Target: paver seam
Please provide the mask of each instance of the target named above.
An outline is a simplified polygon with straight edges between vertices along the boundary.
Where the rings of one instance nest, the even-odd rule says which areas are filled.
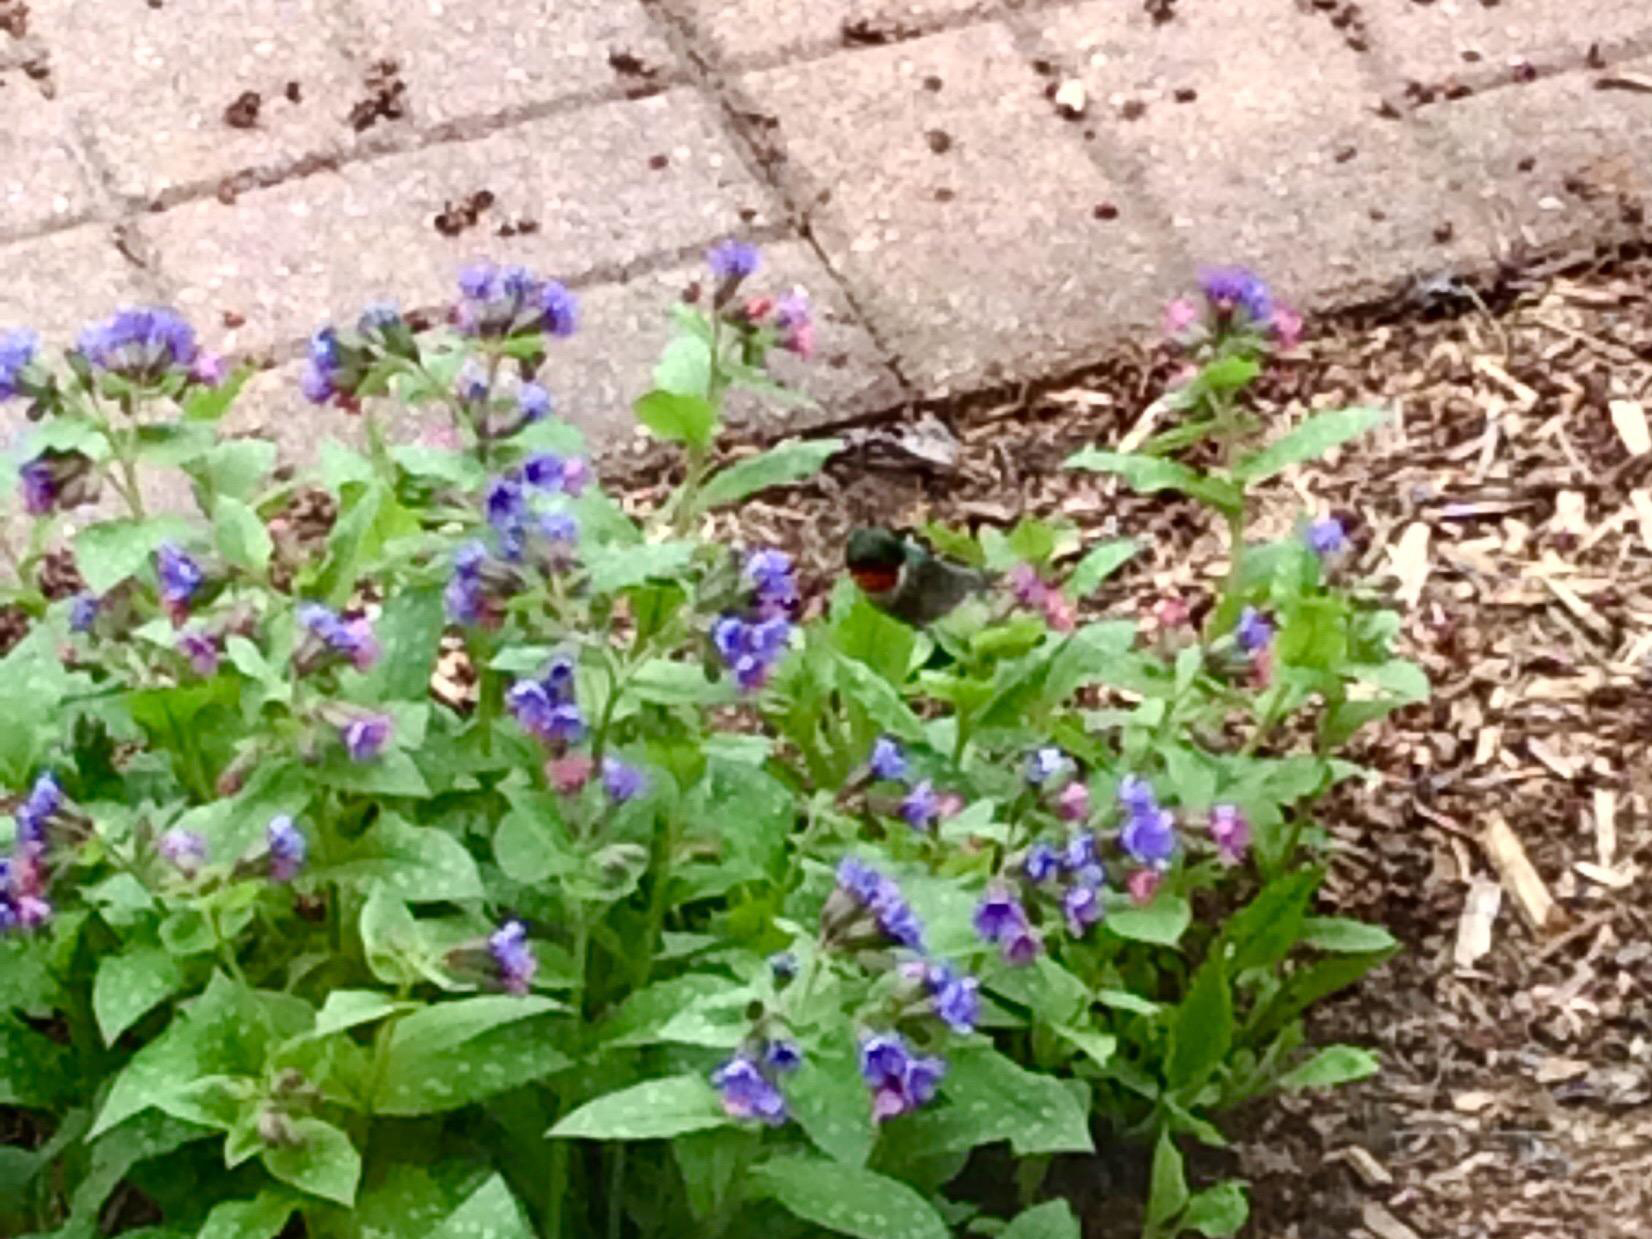
[[[893,374],[906,402],[915,398],[915,388],[903,371],[900,362],[854,288],[810,229],[807,215],[763,157],[763,148],[742,118],[758,112],[748,101],[742,110],[740,96],[683,16],[665,0],[639,0],[646,11],[687,68],[699,93],[710,101],[730,135],[733,148],[748,171],[784,209],[782,215],[789,223],[792,233],[803,240],[836,285],[859,326],[872,341],[880,363]]]

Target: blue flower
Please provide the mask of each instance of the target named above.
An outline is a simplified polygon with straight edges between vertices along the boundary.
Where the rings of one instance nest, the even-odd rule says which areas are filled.
[[[380,648],[370,622],[364,618],[346,620],[326,606],[314,603],[300,604],[296,615],[301,625],[322,642],[326,648],[348,659],[360,670],[366,670],[378,659]]]
[[[1070,874],[1081,874],[1099,867],[1097,838],[1093,832],[1085,831],[1070,839],[1063,852],[1060,865]]]
[[[193,876],[207,860],[209,850],[207,840],[199,833],[188,829],[174,828],[163,833],[157,841],[156,848],[158,854],[186,877]]]
[[[800,1048],[795,1042],[788,1039],[774,1039],[767,1044],[764,1054],[765,1064],[773,1070],[783,1073],[788,1073],[797,1070],[803,1063],[804,1057]]]
[[[837,872],[837,884],[853,902],[870,912],[879,930],[890,942],[921,952],[923,948],[923,924],[902,894],[896,882],[852,857],[846,857],[840,862]]]
[[[521,921],[512,919],[506,922],[488,938],[488,949],[497,967],[500,981],[506,991],[515,994],[526,994],[539,966],[538,959],[528,941],[526,928]]]
[[[1068,759],[1060,748],[1053,746],[1044,746],[1033,751],[1027,758],[1024,774],[1027,782],[1035,786],[1040,786],[1063,771],[1068,766]]]
[[[1175,817],[1170,811],[1161,809],[1150,813],[1137,813],[1130,816],[1121,830],[1119,838],[1120,846],[1137,862],[1151,868],[1164,868],[1176,850]]]
[[[480,623],[488,615],[482,580],[482,569],[486,559],[486,550],[482,543],[473,541],[462,545],[455,551],[453,573],[444,591],[444,603],[447,616],[452,622],[468,625]]]
[[[266,829],[266,838],[269,856],[269,871],[271,879],[277,882],[286,882],[293,879],[305,863],[308,847],[304,834],[297,828],[292,817],[282,814],[271,819]]]
[[[900,807],[901,817],[914,829],[923,830],[932,826],[939,815],[940,808],[939,800],[930,781],[924,780],[913,787],[902,800]]]
[[[1000,943],[1001,956],[1006,963],[1016,967],[1021,967],[1032,963],[1043,950],[1043,940],[1038,931],[1029,924],[1023,924],[1008,932]]]
[[[577,543],[579,535],[579,523],[572,514],[562,511],[551,511],[540,516],[538,524],[540,534],[551,543],[566,547]]]
[[[1023,872],[1028,879],[1035,883],[1042,883],[1050,880],[1059,875],[1063,865],[1063,855],[1049,844],[1040,842],[1033,845],[1028,851],[1022,863]]]
[[[1235,637],[1241,649],[1248,653],[1254,654],[1266,649],[1273,636],[1273,626],[1266,616],[1255,608],[1247,606],[1243,610],[1235,629]]]
[[[0,335],[0,400],[10,399],[20,394],[22,373],[33,361],[39,346],[39,339],[36,333],[27,329],[14,329]]]
[[[852,856],[841,859],[836,872],[836,884],[862,906],[869,906],[882,888],[885,878],[876,870]]]
[[[377,758],[390,740],[393,729],[393,721],[388,715],[370,714],[355,718],[345,724],[340,730],[341,738],[352,761],[367,762]]]
[[[542,386],[532,383],[521,386],[517,393],[518,406],[525,424],[541,421],[552,414],[554,405],[550,393]]]
[[[554,493],[561,491],[567,462],[562,456],[552,453],[540,453],[529,458],[523,465],[523,477],[528,484],[538,489]]]
[[[462,270],[458,281],[462,301],[455,313],[456,325],[467,334],[488,337],[543,333],[558,337],[570,336],[577,327],[577,302],[567,288],[554,281],[542,281],[524,268],[477,265]]]
[[[136,380],[154,379],[176,367],[188,367],[196,358],[198,347],[193,328],[174,310],[164,307],[123,308],[109,319],[83,329],[78,341],[78,350],[92,368]]]
[[[926,971],[925,983],[932,997],[936,1015],[955,1033],[967,1034],[973,1031],[980,1017],[979,981],[974,977],[957,973],[950,965],[939,963],[930,965]]]
[[[518,680],[507,693],[505,702],[520,726],[545,744],[554,748],[564,748],[581,740],[586,732],[583,715],[574,699],[573,663],[564,656],[553,661],[539,679]]]
[[[220,653],[216,637],[202,629],[191,629],[178,633],[176,640],[176,648],[189,662],[196,674],[206,677],[216,675],[220,660]]]
[[[1271,291],[1265,281],[1248,269],[1240,267],[1206,269],[1200,276],[1200,286],[1207,300],[1219,315],[1230,315],[1236,310],[1242,311],[1247,324],[1266,329],[1274,318],[1274,303]]]
[[[904,780],[907,774],[908,764],[905,754],[897,741],[887,736],[881,736],[874,742],[868,761],[868,770],[875,779],[894,782]]]
[[[1120,781],[1117,788],[1117,798],[1129,814],[1154,813],[1158,808],[1157,799],[1151,784],[1137,775],[1127,774]]]
[[[734,675],[740,688],[746,691],[755,691],[765,684],[775,664],[787,648],[791,631],[791,623],[780,616],[753,624],[738,616],[723,616],[712,628],[712,638],[714,645]]]
[[[24,844],[37,845],[44,843],[51,819],[61,810],[64,802],[63,792],[54,774],[48,770],[38,777],[27,798],[14,814],[18,840]]]
[[[1304,533],[1304,539],[1311,550],[1321,556],[1336,554],[1344,550],[1347,545],[1347,537],[1343,525],[1334,517],[1327,517],[1315,521],[1308,525]]]
[[[490,392],[490,382],[487,370],[473,358],[467,360],[460,369],[455,379],[455,393],[460,400],[467,403],[478,403],[487,399]]]
[[[204,583],[204,573],[196,561],[174,543],[164,541],[156,551],[156,568],[161,598],[168,608],[175,610],[185,607]]]
[[[614,802],[622,804],[634,798],[643,792],[646,786],[646,777],[642,771],[616,758],[604,757],[602,764],[602,775],[605,791]]]
[[[95,623],[100,609],[99,599],[94,595],[84,592],[76,595],[72,601],[69,616],[69,625],[71,632],[84,633],[89,631]]]
[[[997,887],[988,891],[977,906],[974,915],[974,926],[981,939],[998,945],[1028,925],[1026,910],[1020,900],[1006,888]]]
[[[713,246],[707,254],[707,260],[714,277],[720,281],[739,281],[755,273],[761,263],[758,250],[749,244],[733,239],[728,239]]]
[[[767,618],[789,615],[798,602],[799,595],[790,557],[779,550],[767,549],[754,552],[747,558],[744,569],[744,577],[753,587],[755,604],[759,614]]]
[[[758,1121],[775,1126],[783,1124],[788,1116],[787,1103],[778,1088],[757,1063],[741,1052],[719,1066],[711,1075],[711,1083],[719,1090],[725,1112],[735,1118]]]
[[[1103,908],[1098,887],[1087,884],[1079,884],[1071,887],[1064,893],[1062,901],[1063,911],[1069,931],[1075,939],[1085,936],[1089,928],[1101,920],[1103,915]]]
[[[527,512],[527,503],[522,481],[518,475],[508,474],[494,479],[489,485],[484,502],[485,518],[499,538],[502,552],[507,560],[515,560],[522,554]]]
[[[19,486],[25,512],[35,516],[44,515],[51,512],[57,504],[58,491],[56,475],[47,456],[40,456],[21,465],[18,472]]]
[[[570,336],[577,330],[578,316],[578,306],[574,295],[563,285],[554,281],[547,281],[541,288],[539,294],[539,305],[543,329],[550,335],[561,338]]]
[[[898,1031],[866,1036],[860,1046],[861,1075],[872,1090],[872,1107],[874,1119],[881,1122],[916,1109],[932,1099],[945,1072],[945,1062],[939,1058],[914,1054]]]

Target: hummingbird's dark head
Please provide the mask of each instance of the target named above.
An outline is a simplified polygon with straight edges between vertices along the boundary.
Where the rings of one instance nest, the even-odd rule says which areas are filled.
[[[846,563],[851,575],[864,592],[876,594],[886,592],[898,586],[900,571],[906,560],[906,550],[900,539],[889,530],[875,527],[857,529],[850,536],[846,550]]]

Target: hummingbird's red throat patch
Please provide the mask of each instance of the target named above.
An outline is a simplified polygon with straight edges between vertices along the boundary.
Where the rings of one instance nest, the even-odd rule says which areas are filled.
[[[871,567],[851,568],[851,576],[860,589],[869,594],[880,594],[888,592],[896,588],[899,582],[899,568]]]

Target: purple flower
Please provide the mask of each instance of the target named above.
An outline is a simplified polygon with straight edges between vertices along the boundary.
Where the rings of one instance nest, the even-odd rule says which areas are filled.
[[[1091,806],[1089,787],[1081,780],[1075,779],[1067,784],[1057,796],[1055,800],[1056,813],[1064,820],[1071,822],[1083,822],[1090,816]]]
[[[528,941],[526,928],[520,920],[508,920],[488,938],[488,949],[498,969],[500,980],[506,991],[515,994],[526,994],[539,966],[538,959]]]
[[[565,461],[563,473],[562,486],[564,493],[576,498],[582,494],[592,480],[593,474],[589,462],[582,457],[570,457]]]
[[[755,273],[761,263],[757,248],[732,238],[714,245],[707,254],[707,260],[714,277],[721,282],[737,283]]]
[[[69,627],[72,632],[79,633],[88,632],[96,622],[100,608],[99,598],[89,593],[79,593],[72,601],[69,616]]]
[[[801,1049],[795,1042],[788,1039],[781,1038],[770,1041],[764,1050],[764,1061],[766,1066],[779,1073],[790,1073],[801,1067],[804,1059]]]
[[[334,384],[332,374],[320,367],[312,360],[306,363],[300,375],[299,382],[300,392],[309,403],[323,405],[340,393]]]
[[[539,533],[548,541],[559,546],[568,547],[577,543],[579,535],[579,525],[577,519],[571,514],[560,510],[542,514],[538,523]]]
[[[759,615],[765,618],[789,616],[796,605],[799,597],[791,558],[780,550],[768,549],[752,553],[745,562],[744,577],[753,586],[754,600]]]
[[[853,856],[842,858],[836,872],[837,886],[853,898],[855,902],[863,906],[870,906],[882,888],[885,879],[879,872]]]
[[[1070,874],[1078,875],[1099,867],[1097,839],[1093,832],[1086,831],[1075,836],[1069,840],[1062,854],[1061,863],[1064,870]]]
[[[939,815],[940,809],[939,799],[930,781],[924,780],[915,785],[902,800],[900,807],[900,815],[913,829],[924,830],[932,826]]]
[[[64,797],[60,785],[52,772],[46,771],[39,776],[26,799],[14,814],[17,836],[20,843],[31,846],[43,846],[51,820],[63,807]]]
[[[1156,812],[1158,808],[1156,796],[1152,787],[1147,781],[1134,774],[1126,774],[1120,781],[1117,788],[1117,798],[1129,814],[1143,814]]]
[[[204,583],[204,573],[196,561],[174,543],[164,542],[156,550],[156,569],[161,599],[175,613],[185,607]]]
[[[880,1122],[914,1110],[931,1100],[945,1071],[945,1062],[938,1058],[913,1054],[898,1032],[868,1035],[861,1041],[860,1058],[863,1078],[872,1090],[872,1107],[874,1119]]]
[[[1028,924],[1026,912],[1020,900],[1005,887],[996,887],[989,890],[979,903],[974,914],[974,926],[981,939],[996,944],[1005,942],[1010,936],[1024,929]]]
[[[1208,269],[1200,274],[1200,284],[1205,297],[1217,315],[1226,318],[1237,310],[1243,312],[1246,325],[1265,330],[1270,327],[1274,312],[1273,294],[1264,280],[1242,266]]]
[[[216,674],[221,659],[217,640],[212,634],[200,629],[192,629],[179,633],[176,639],[176,648],[189,662],[195,673],[206,678]]]
[[[269,876],[275,882],[287,882],[292,880],[304,865],[308,849],[307,841],[304,835],[296,826],[291,816],[282,814],[272,818],[265,831],[269,857]]]
[[[1067,767],[1068,759],[1059,747],[1045,746],[1033,751],[1027,758],[1024,772],[1027,783],[1040,787]]]
[[[394,721],[386,714],[369,714],[354,718],[340,728],[340,734],[351,760],[358,762],[372,761],[379,756],[391,738]]]
[[[455,623],[473,625],[482,622],[487,613],[482,577],[482,570],[488,553],[481,542],[473,541],[459,546],[454,555],[453,574],[444,590],[444,603],[447,617]]]
[[[1062,906],[1068,929],[1073,937],[1082,938],[1092,926],[1102,919],[1103,908],[1098,887],[1086,884],[1071,886],[1063,895]]]
[[[1033,883],[1042,883],[1050,880],[1060,873],[1062,866],[1062,856],[1057,850],[1048,844],[1040,842],[1033,845],[1027,853],[1022,864],[1024,875]]]
[[[788,1116],[788,1108],[784,1098],[775,1084],[752,1059],[741,1053],[731,1058],[712,1073],[711,1082],[719,1090],[725,1112],[735,1118],[757,1121],[776,1126],[784,1123]]]
[[[1257,608],[1247,606],[1243,610],[1235,629],[1235,637],[1241,649],[1248,653],[1255,654],[1265,650],[1273,637],[1273,625]]]
[[[1209,830],[1223,864],[1239,865],[1253,837],[1250,825],[1239,807],[1229,804],[1218,804],[1211,809],[1209,820]]]
[[[553,410],[553,400],[548,390],[537,384],[528,383],[521,386],[517,393],[518,408],[525,424],[535,423],[549,417]]]
[[[870,905],[879,929],[893,943],[920,952],[924,949],[922,923],[893,880],[885,879],[878,895]]]
[[[642,771],[616,758],[604,757],[602,764],[602,775],[604,788],[608,796],[617,804],[622,804],[634,798],[643,792],[646,786],[646,778]]]
[[[486,400],[490,392],[490,382],[487,371],[476,359],[469,359],[461,367],[455,379],[455,395],[463,402],[475,404]]]
[[[556,281],[547,281],[539,290],[539,306],[541,313],[541,325],[548,334],[560,338],[570,337],[577,330],[578,310],[576,298],[566,287]]]
[[[190,378],[198,384],[210,387],[219,387],[227,378],[230,371],[230,364],[227,358],[219,354],[202,351],[190,368]]]
[[[756,691],[766,683],[774,665],[787,648],[791,630],[790,621],[779,616],[753,624],[737,616],[729,615],[719,619],[712,629],[712,640],[723,660],[733,673],[740,688],[746,691]]]
[[[554,660],[540,678],[518,680],[507,693],[506,704],[521,727],[550,747],[562,748],[580,741],[586,732],[583,715],[574,699],[572,661],[564,657]]]
[[[19,484],[25,513],[36,516],[48,514],[55,508],[58,492],[56,476],[48,457],[40,456],[21,465],[19,469]]]
[[[868,761],[868,769],[873,778],[894,782],[905,780],[908,769],[908,763],[905,754],[897,741],[887,736],[880,736],[873,744]]]
[[[79,337],[78,350],[92,368],[139,381],[157,379],[175,367],[189,367],[196,359],[198,347],[193,328],[174,310],[163,307],[123,308],[109,319],[85,328]]]
[[[186,877],[192,877],[207,860],[209,848],[206,839],[197,832],[185,829],[171,829],[161,835],[157,841],[157,853]]]
[[[458,328],[467,334],[488,337],[543,333],[559,337],[571,335],[577,327],[577,302],[567,288],[554,281],[542,281],[521,267],[499,268],[484,264],[463,269],[458,280],[462,300],[453,317]]]
[[[935,1013],[953,1032],[963,1035],[973,1032],[980,1017],[979,983],[976,978],[956,972],[950,965],[940,963],[927,966],[924,981],[932,997]]]
[[[328,649],[350,660],[358,670],[368,670],[377,660],[381,651],[371,624],[365,617],[345,619],[324,605],[307,602],[298,608],[297,615],[300,623]]]
[[[527,511],[526,496],[521,478],[514,474],[499,476],[490,483],[485,497],[484,506],[486,519],[500,539],[502,552],[507,559],[514,560],[521,556]]]
[[[0,400],[10,399],[20,394],[22,373],[32,362],[38,350],[39,340],[36,333],[28,329],[12,329],[0,335]]]
[[[567,462],[562,456],[552,453],[540,453],[529,458],[523,465],[522,475],[527,484],[535,488],[553,493],[561,492]]]
[[[1031,964],[1043,950],[1043,941],[1040,933],[1029,924],[1024,924],[1010,931],[1000,943],[1001,955],[1006,963],[1016,968]]]
[[[1312,522],[1305,530],[1304,537],[1309,548],[1318,555],[1325,556],[1339,553],[1348,547],[1346,533],[1340,521],[1334,517],[1327,517]]]
[[[780,298],[776,304],[774,322],[780,347],[806,360],[812,357],[815,350],[814,320],[808,296],[802,289],[796,289]]]
[[[1161,809],[1153,812],[1132,814],[1122,828],[1119,838],[1120,845],[1136,862],[1151,868],[1165,868],[1176,849],[1175,818],[1171,811]]]

